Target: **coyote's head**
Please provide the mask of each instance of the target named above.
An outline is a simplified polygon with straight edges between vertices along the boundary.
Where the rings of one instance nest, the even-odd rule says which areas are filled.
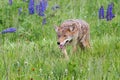
[[[58,44],[60,49],[62,49],[68,44],[72,42],[74,37],[75,31],[75,27],[73,26],[62,26],[58,27],[55,27],[55,31],[57,32],[57,37],[58,39],[57,44]]]

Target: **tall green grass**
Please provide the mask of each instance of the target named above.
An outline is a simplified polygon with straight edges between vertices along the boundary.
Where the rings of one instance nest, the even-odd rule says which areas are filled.
[[[48,5],[49,3],[46,13],[47,19],[47,23],[46,25],[42,25],[42,17],[40,17],[36,14],[32,15],[29,15],[27,7],[28,7],[28,2],[22,2],[22,0],[14,0],[14,2],[12,6],[8,5],[8,0],[1,0],[0,3],[0,32],[4,29],[12,26],[17,28],[17,32],[15,33],[0,35],[0,79],[3,80],[119,80],[120,78],[120,21],[120,11],[119,7],[120,3],[120,0],[85,0],[48,0]],[[91,42],[91,49],[84,51],[78,50],[75,54],[71,54],[71,47],[68,47],[67,49],[69,53],[70,60],[66,61],[63,56],[56,43],[57,39],[56,38],[56,34],[54,30],[54,25],[60,25],[60,23],[67,19],[77,19],[83,19],[87,21],[90,25]],[[110,2],[114,2],[114,11],[115,17],[112,21],[100,20],[98,18],[98,10],[102,4],[104,7],[106,11],[107,7],[107,6]],[[55,12],[51,10],[51,8],[54,4],[58,4],[60,5],[60,9],[59,9]],[[21,15],[18,15],[18,8],[22,7],[23,10]]]

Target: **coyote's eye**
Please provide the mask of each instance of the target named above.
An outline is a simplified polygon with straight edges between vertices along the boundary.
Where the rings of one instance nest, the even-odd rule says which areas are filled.
[[[67,39],[66,43],[70,42],[68,41]]]
[[[68,35],[63,35],[65,37]]]

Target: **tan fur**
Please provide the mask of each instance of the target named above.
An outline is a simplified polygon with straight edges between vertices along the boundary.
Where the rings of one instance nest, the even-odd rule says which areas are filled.
[[[90,41],[90,33],[89,24],[83,20],[75,19],[71,20],[64,21],[60,26],[59,26],[55,28],[55,29],[57,33],[58,38],[58,42],[57,42],[59,46],[63,52],[65,57],[68,58],[67,52],[65,47],[67,46],[65,45],[71,44],[73,47],[73,51],[76,51],[77,49],[77,45],[79,45],[81,49],[83,49],[87,47],[89,48],[90,46],[89,39]]]

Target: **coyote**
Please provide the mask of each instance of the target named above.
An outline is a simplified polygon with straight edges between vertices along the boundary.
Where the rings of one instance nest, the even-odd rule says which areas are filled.
[[[67,54],[66,48],[65,47],[69,44],[71,44],[73,48],[73,52],[76,51],[77,47],[78,44],[82,50],[83,49],[87,47],[90,48],[90,42],[89,44],[90,37],[90,33],[89,24],[83,20],[75,19],[70,19],[72,20],[67,20],[63,22],[60,26],[56,26],[55,29],[55,30],[57,33],[58,42],[56,43],[58,44],[60,49],[61,49],[64,54],[64,57],[69,58]]]

